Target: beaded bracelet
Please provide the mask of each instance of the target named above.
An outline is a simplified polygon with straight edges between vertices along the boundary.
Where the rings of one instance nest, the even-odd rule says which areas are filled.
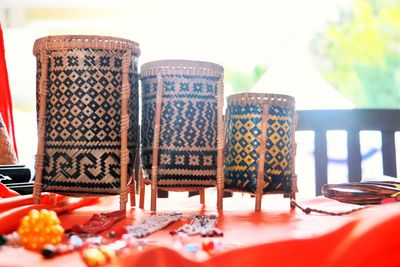
[[[167,214],[161,214],[153,215],[147,218],[136,224],[125,227],[127,234],[137,238],[141,238],[147,236],[156,231],[164,228],[170,224],[178,220],[182,217],[182,213],[171,213]]]
[[[217,216],[215,215],[195,215],[191,221],[190,224],[185,224],[176,230],[175,231],[171,231],[170,234],[174,235],[181,232],[181,233],[185,233],[189,235],[196,235],[200,234],[203,237],[208,237],[223,236],[223,232],[220,229],[216,228],[217,220]]]

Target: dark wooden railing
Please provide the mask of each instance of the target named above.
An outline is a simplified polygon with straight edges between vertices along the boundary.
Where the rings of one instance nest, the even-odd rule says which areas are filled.
[[[320,190],[322,185],[328,183],[328,178],[327,167],[328,163],[327,152],[327,141],[326,132],[329,130],[344,130],[347,132],[348,170],[349,182],[358,182],[362,176],[360,144],[360,131],[365,130],[380,131],[382,134],[382,147],[383,169],[385,175],[397,177],[396,162],[395,137],[395,132],[400,130],[400,109],[353,109],[351,110],[308,110],[298,111],[299,118],[297,131],[315,131],[315,138],[314,140],[315,148],[314,154],[315,158],[316,193],[317,195],[321,194]]]

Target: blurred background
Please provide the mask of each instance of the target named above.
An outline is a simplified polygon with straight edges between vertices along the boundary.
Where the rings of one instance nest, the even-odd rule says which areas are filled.
[[[400,0],[336,0],[322,1],[314,0],[292,1],[253,0],[241,1],[223,0],[215,1],[167,0],[132,1],[112,0],[34,0],[0,0],[0,21],[3,28],[8,71],[14,107],[15,129],[20,161],[32,167],[37,144],[35,108],[35,85],[36,65],[32,50],[34,41],[42,36],[62,34],[83,34],[106,35],[130,39],[140,43],[142,54],[138,61],[140,65],[148,61],[170,58],[212,61],[223,65],[225,69],[225,95],[246,91],[288,94],[296,97],[296,109],[385,108],[400,108]],[[314,194],[313,134],[301,131],[296,136],[298,147],[296,170],[298,177],[300,196],[310,196]],[[346,147],[346,132],[328,132],[329,175],[334,177],[331,182],[345,181],[347,176],[346,160],[347,154],[337,147]],[[362,146],[363,154],[368,155],[363,162],[363,175],[381,175],[380,134],[372,132],[362,132],[361,138],[368,141],[368,146]]]

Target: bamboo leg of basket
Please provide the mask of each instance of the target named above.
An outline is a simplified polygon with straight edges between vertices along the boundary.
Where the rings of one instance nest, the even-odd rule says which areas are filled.
[[[144,181],[142,167],[140,167],[139,170],[139,207],[140,209],[144,209],[145,191],[145,183]]]
[[[296,199],[297,183],[297,175],[294,174],[292,180],[292,186],[290,194],[290,206],[291,210],[294,210],[296,207],[293,201],[297,200]]]
[[[137,175],[134,169],[132,176],[130,178],[131,181],[129,185],[129,195],[130,207],[135,207],[136,205],[136,179]]]
[[[41,195],[44,163],[45,138],[46,122],[46,106],[48,90],[47,86],[48,78],[48,65],[49,59],[45,49],[43,48],[41,52],[41,75],[39,83],[39,87],[38,91],[40,104],[39,108],[38,123],[38,143],[36,159],[35,168],[36,175],[35,179],[33,195],[35,204],[39,204]]]
[[[224,79],[222,74],[218,82],[217,115],[217,178],[216,176],[217,182],[217,210],[223,210],[223,200],[224,178],[224,131],[225,133],[224,127],[222,110],[223,108],[223,81]]]
[[[161,74],[157,74],[157,86],[156,105],[155,110],[154,129],[154,133],[152,153],[152,160],[151,183],[151,211],[156,211],[157,192],[158,190],[157,186],[158,176],[158,165],[160,134],[161,127],[160,125],[161,121],[162,101],[163,87],[162,78]]]
[[[291,167],[290,165],[291,170],[292,182],[290,198],[290,206],[292,210],[296,208],[296,207],[293,201],[296,199],[297,185],[297,176],[295,172],[295,159],[297,151],[297,144],[295,140],[295,133],[297,128],[298,120],[298,115],[295,111],[293,117],[293,126],[291,140],[291,145],[292,143],[291,150]]]
[[[120,190],[120,210],[125,210],[126,208],[128,189],[127,191],[128,169],[129,159],[128,140],[129,118],[129,106],[130,90],[129,75],[129,71],[131,60],[131,51],[126,51],[124,54],[122,64],[122,79],[121,102],[121,167]]]
[[[132,181],[130,185],[130,199],[131,207],[136,206],[136,185],[138,181],[139,173],[139,151],[139,143],[137,143],[136,153],[135,157],[134,168],[134,176],[132,177]],[[139,139],[138,137],[137,140]]]
[[[256,201],[255,208],[256,212],[261,210],[261,205],[263,193],[264,175],[265,156],[266,150],[266,144],[267,124],[269,112],[269,105],[265,103],[263,105],[262,116],[260,142],[259,160],[258,173],[257,182],[256,197],[255,195]]]
[[[204,205],[205,203],[205,190],[204,188],[199,190],[200,200],[200,204]]]

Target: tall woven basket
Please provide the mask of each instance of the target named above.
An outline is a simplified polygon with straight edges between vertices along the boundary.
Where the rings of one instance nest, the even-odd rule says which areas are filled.
[[[295,130],[297,122],[297,116],[295,110],[295,101],[293,97],[285,95],[248,93],[229,96],[226,114],[226,141],[225,170],[224,174],[225,180],[225,189],[254,194],[256,198],[255,210],[260,211],[262,195],[269,193],[281,193],[289,195],[291,199],[295,198],[296,185],[295,162],[296,145],[295,140]]]
[[[36,162],[36,174],[34,192],[35,200],[39,200],[42,191],[53,192],[69,195],[79,196],[120,194],[120,206],[122,210],[126,207],[129,177],[131,176],[139,141],[138,110],[138,78],[137,61],[140,54],[139,45],[132,41],[118,38],[97,36],[68,36],[50,36],[36,40],[33,51],[37,59],[37,102],[38,124],[38,146]]]
[[[223,143],[224,135],[222,114],[223,102],[223,67],[213,63],[182,60],[165,60],[146,63],[141,68],[142,94],[142,162],[146,176],[151,182],[152,193],[151,204],[151,210],[156,210],[157,190],[186,191],[201,190],[201,200],[204,204],[204,188],[217,186],[218,194],[217,206],[222,209],[223,171]]]

